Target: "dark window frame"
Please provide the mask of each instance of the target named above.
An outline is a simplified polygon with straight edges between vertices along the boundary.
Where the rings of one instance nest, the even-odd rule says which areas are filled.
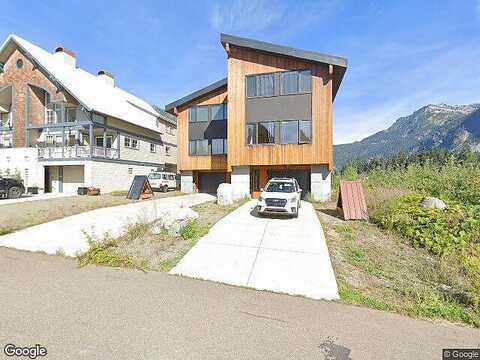
[[[282,145],[296,145],[300,144],[299,141],[299,120],[283,120],[279,121],[279,143]],[[297,139],[297,141],[295,142],[282,142],[282,124],[285,123],[296,123],[297,125],[296,133]]]
[[[197,105],[193,106],[188,109],[188,122],[191,123],[204,123],[214,121],[226,121],[228,116],[228,109],[227,104],[228,103],[224,102],[222,103],[203,105]],[[213,119],[213,114],[212,107],[214,107],[215,106],[222,106],[223,118],[221,119]],[[207,108],[207,120],[197,120],[197,109],[200,108]]]
[[[260,73],[252,74],[245,75],[245,99],[264,98],[280,96],[312,94],[312,69],[304,68],[301,69],[297,69],[281,71]],[[248,79],[252,78],[256,78],[258,76],[262,76],[266,75],[273,75],[273,95],[259,95],[249,96],[248,89]],[[296,73],[297,92],[293,93],[283,94],[283,74],[287,73]],[[300,73],[304,72],[309,72],[310,81],[310,85],[308,91],[300,91]],[[256,89],[256,81],[255,83],[255,91]]]
[[[277,96],[275,91],[276,87],[277,77],[275,76],[277,72],[267,72],[269,73],[264,73],[250,74],[245,76],[245,94],[246,98],[250,99],[253,98],[265,98]],[[256,89],[257,91],[257,84],[256,79],[261,76],[272,76],[272,95],[258,95]],[[248,93],[248,79],[252,79],[250,78],[255,78],[255,90],[256,94],[252,96],[251,97]]]
[[[300,69],[298,70],[294,70],[284,71],[280,72],[279,81],[280,82],[279,87],[279,96],[298,95],[307,94],[311,94],[312,92],[312,80],[311,82],[312,75],[312,71],[309,69]],[[288,93],[284,93],[284,84],[283,80],[285,74],[289,74],[290,73],[295,73],[296,75],[296,92]],[[309,72],[310,80],[310,86],[308,91],[301,91],[300,88],[300,73],[304,73],[302,72]]]
[[[298,120],[298,143],[301,144],[311,144],[312,142],[313,133],[312,124],[312,120]],[[301,134],[301,123],[306,123],[308,122],[309,124],[309,132],[310,137],[308,141],[301,141],[300,132]]]

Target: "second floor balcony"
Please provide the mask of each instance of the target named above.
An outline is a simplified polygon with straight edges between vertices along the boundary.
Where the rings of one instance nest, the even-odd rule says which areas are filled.
[[[114,148],[107,148],[96,146],[72,145],[74,146],[62,146],[40,147],[38,148],[38,152],[39,160],[72,159],[104,158],[109,159],[119,159],[119,153],[118,149]]]

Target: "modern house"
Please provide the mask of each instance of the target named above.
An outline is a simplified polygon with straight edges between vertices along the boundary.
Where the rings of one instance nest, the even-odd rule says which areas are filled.
[[[163,168],[176,171],[176,118],[170,114],[153,107],[143,100],[117,87],[113,75],[103,69],[94,75],[77,67],[77,59],[73,52],[63,47],[58,47],[51,53],[15,35],[10,35],[0,48],[0,175],[16,175],[22,178],[26,186],[36,186],[48,192],[75,192],[79,186],[97,186],[104,192],[129,188],[134,175],[147,174],[154,169]]]
[[[181,185],[184,192],[200,191],[214,192],[220,182],[231,182],[236,196],[257,195],[271,177],[291,176],[297,179],[305,194],[309,192],[317,201],[329,200],[331,192],[331,172],[333,168],[332,121],[332,106],[347,67],[347,60],[341,57],[287,47],[229,35],[221,34],[220,40],[227,54],[228,73],[226,78],[166,105],[166,110],[177,116],[178,168],[181,173]]]

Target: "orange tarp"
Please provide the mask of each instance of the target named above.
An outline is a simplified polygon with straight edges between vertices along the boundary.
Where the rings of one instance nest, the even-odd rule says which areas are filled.
[[[368,220],[368,212],[365,199],[362,185],[361,181],[351,181],[341,180],[340,185],[340,189],[337,204],[337,211],[342,215],[345,220]]]

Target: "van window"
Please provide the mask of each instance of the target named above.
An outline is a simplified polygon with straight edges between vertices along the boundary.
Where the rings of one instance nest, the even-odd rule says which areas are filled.
[[[171,180],[175,180],[175,176],[173,175],[168,175],[168,179]]]
[[[167,175],[166,174],[162,174],[163,179],[166,180],[167,180]]]
[[[148,178],[154,180],[161,179],[161,174],[155,173],[150,173],[148,176]]]

